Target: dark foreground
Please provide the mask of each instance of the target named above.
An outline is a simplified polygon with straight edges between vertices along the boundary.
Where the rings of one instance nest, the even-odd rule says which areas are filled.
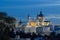
[[[14,32],[14,29],[9,30],[8,26],[7,28],[5,28],[4,32],[1,28],[0,31],[0,40],[60,40],[60,34],[57,34],[56,36],[55,32],[52,32],[49,36],[45,35],[43,36],[39,34],[37,35],[34,33],[30,34],[32,33],[25,33],[21,31],[18,31]]]

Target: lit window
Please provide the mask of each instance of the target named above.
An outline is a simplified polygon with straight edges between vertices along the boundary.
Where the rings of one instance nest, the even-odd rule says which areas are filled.
[[[35,22],[31,22],[30,21],[29,26],[33,27],[37,26],[37,23]]]
[[[49,24],[49,22],[42,22],[43,27],[44,26],[48,26]]]

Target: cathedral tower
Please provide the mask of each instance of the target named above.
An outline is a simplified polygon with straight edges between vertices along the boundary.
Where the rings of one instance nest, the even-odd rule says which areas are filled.
[[[30,22],[30,16],[29,14],[27,20],[28,18],[28,22]]]
[[[30,19],[30,15],[28,13],[27,21],[27,25],[29,28]]]
[[[39,20],[39,22],[45,21],[44,20],[44,14],[43,16],[42,12],[41,10],[39,15],[37,15],[37,20]]]
[[[43,13],[42,15],[42,11],[41,10],[39,15],[37,15],[37,21],[39,26],[43,25],[42,24],[43,21],[44,23],[44,18],[45,20]]]

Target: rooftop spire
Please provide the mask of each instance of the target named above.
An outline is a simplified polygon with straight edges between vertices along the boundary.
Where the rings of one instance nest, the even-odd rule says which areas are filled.
[[[41,13],[37,16],[42,17],[44,17],[44,14],[43,16],[42,11],[39,12]]]
[[[20,18],[19,24],[22,24],[22,22]]]
[[[30,15],[28,13],[28,19],[30,19]]]
[[[29,13],[28,16],[29,17],[30,17]]]

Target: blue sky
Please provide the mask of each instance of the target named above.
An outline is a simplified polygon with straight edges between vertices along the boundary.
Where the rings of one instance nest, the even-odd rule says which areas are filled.
[[[0,11],[5,12],[7,12],[9,16],[12,16],[17,18],[18,19],[26,19],[28,14],[30,14],[31,17],[36,17],[37,13],[38,15],[41,9],[43,13],[46,17],[55,17],[53,18],[55,19],[49,18],[48,19],[54,23],[59,23],[60,23],[59,20],[60,22],[60,19],[59,18],[55,18],[56,17],[60,17],[60,0],[0,0]],[[57,21],[58,22],[56,22],[56,21]]]

